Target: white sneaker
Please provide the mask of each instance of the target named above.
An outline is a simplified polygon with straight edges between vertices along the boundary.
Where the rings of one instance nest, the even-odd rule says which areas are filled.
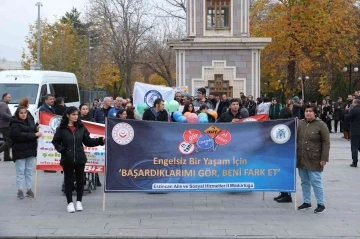
[[[81,202],[79,201],[77,201],[76,204],[76,210],[79,211],[83,211],[83,207]]]
[[[71,203],[69,203],[67,207],[67,211],[70,213],[74,213],[75,211],[74,205],[72,201]]]

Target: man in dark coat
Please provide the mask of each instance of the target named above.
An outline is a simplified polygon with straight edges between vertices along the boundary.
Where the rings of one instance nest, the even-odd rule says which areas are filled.
[[[353,163],[349,166],[353,167],[357,167],[358,159],[358,151],[360,151],[360,99],[357,99],[353,100],[353,107],[350,111],[349,116],[350,123],[351,145],[352,157]]]
[[[241,101],[237,99],[231,99],[230,102],[230,106],[229,110],[223,113],[220,117],[218,121],[220,123],[230,122],[234,122],[238,119],[246,118],[249,117],[249,113],[247,109],[246,108],[242,108],[241,103]]]
[[[58,115],[62,116],[66,109],[65,103],[64,102],[64,98],[60,97],[56,98],[54,109],[55,110],[55,114]]]
[[[253,96],[249,95],[247,100],[244,104],[245,108],[248,110],[249,114],[249,116],[255,116],[256,114],[256,106],[257,106],[255,101],[253,100]]]
[[[11,100],[11,98],[10,94],[6,93],[4,93],[2,97],[2,101],[0,101],[0,133],[2,134],[4,141],[0,148],[0,152],[4,152],[4,161],[12,161],[12,160],[10,156],[10,149],[12,142],[9,136],[9,123],[12,116],[10,110],[8,106]]]
[[[335,133],[337,133],[338,125],[340,121],[340,132],[343,132],[343,122],[342,118],[344,109],[345,107],[343,102],[342,101],[342,97],[338,97],[338,101],[334,103],[334,112],[333,116],[334,122]]]
[[[151,121],[159,121],[168,122],[168,113],[165,109],[164,100],[157,98],[154,103],[154,107],[152,107],[148,109],[146,109],[143,115],[142,120]]]
[[[46,94],[44,98],[45,99],[45,103],[40,107],[39,111],[41,112],[45,112],[53,114],[55,114],[55,110],[54,105],[55,98],[54,95],[50,94]]]

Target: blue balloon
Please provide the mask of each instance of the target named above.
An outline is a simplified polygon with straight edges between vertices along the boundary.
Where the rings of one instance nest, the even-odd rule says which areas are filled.
[[[187,118],[184,116],[180,116],[179,118],[178,116],[177,122],[184,123],[188,122],[187,121]]]
[[[182,112],[180,111],[175,111],[173,114],[173,119],[178,122],[178,119],[181,115],[182,117]]]
[[[209,122],[208,119],[209,118],[201,117],[199,118],[198,119],[198,123],[208,123]]]
[[[208,149],[209,149],[214,146],[214,141],[210,136],[206,135],[203,135],[198,139],[197,144],[198,148],[207,150]]]

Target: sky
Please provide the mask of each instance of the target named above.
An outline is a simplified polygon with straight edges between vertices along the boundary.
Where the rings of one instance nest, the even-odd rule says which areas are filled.
[[[38,13],[38,9],[34,4],[40,0],[0,0],[0,59],[4,58],[9,61],[20,61],[21,59],[22,48],[26,48],[25,39],[29,32],[29,25],[36,22]],[[41,8],[41,19],[45,18],[52,22],[56,21],[56,15],[58,19],[68,11],[71,11],[72,7],[76,8],[81,12],[85,11],[88,0],[41,0],[43,5]]]

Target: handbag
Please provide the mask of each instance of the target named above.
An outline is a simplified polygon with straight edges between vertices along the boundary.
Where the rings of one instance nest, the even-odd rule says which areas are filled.
[[[326,116],[326,120],[328,121],[332,121],[333,119],[333,115],[330,115],[330,114]]]

